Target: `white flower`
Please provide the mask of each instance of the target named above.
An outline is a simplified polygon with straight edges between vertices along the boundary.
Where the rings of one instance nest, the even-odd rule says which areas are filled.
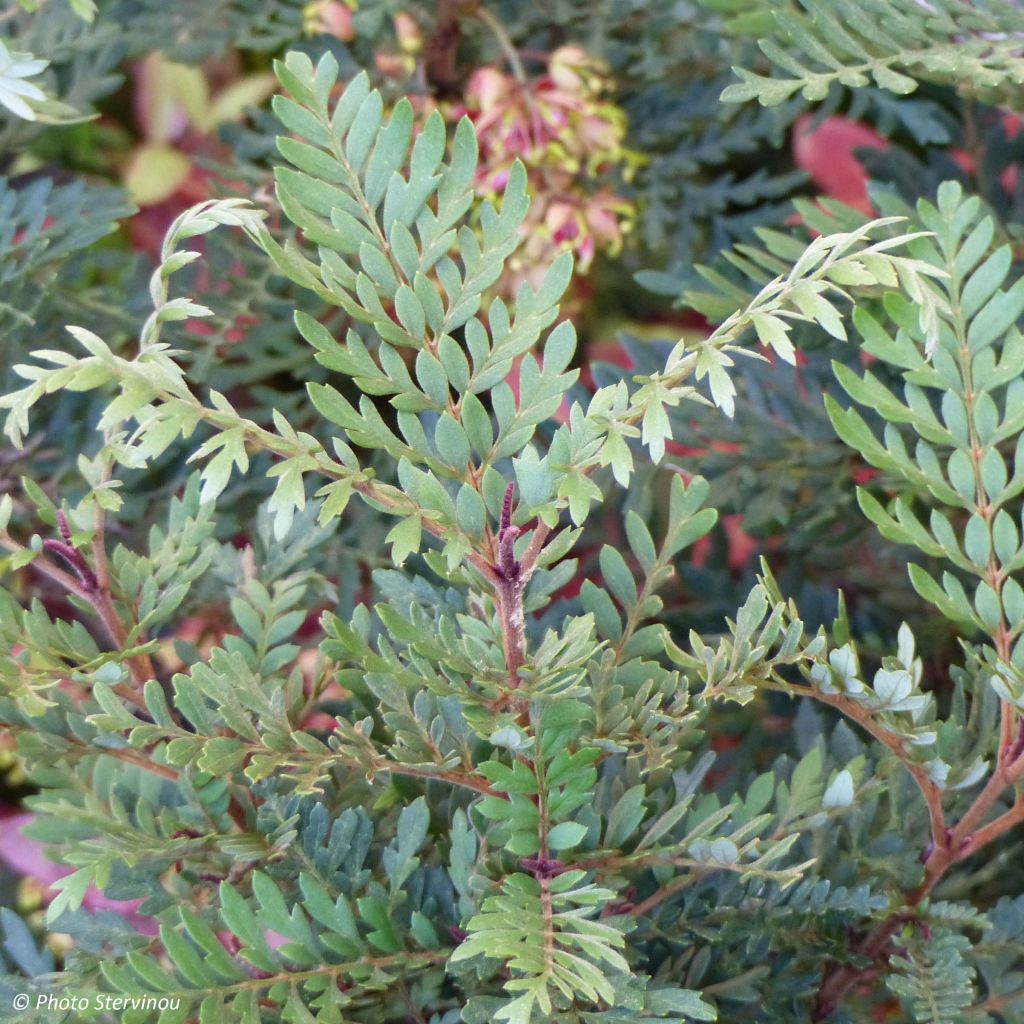
[[[15,115],[31,121],[36,120],[36,114],[26,100],[44,101],[46,97],[41,88],[25,79],[40,73],[49,65],[49,61],[36,59],[30,54],[9,51],[2,40],[0,40],[0,104]]]
[[[852,775],[849,770],[843,769],[836,776],[825,791],[822,800],[822,805],[825,810],[840,809],[850,806],[854,802],[855,789]]]

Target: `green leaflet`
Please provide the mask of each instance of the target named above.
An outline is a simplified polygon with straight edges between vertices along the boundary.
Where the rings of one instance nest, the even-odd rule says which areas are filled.
[[[956,622],[970,621],[992,636],[1005,629],[1007,646],[1013,646],[1024,623],[1006,608],[1016,597],[1016,582],[999,579],[1000,566],[1015,566],[1021,561],[1020,532],[1008,507],[1024,487],[1024,464],[1015,453],[1023,425],[1018,422],[1016,396],[1018,378],[998,371],[1020,346],[1016,322],[1024,311],[1024,289],[1014,280],[1005,247],[989,251],[993,235],[991,217],[957,185],[947,182],[939,191],[937,206],[921,200],[916,213],[922,226],[934,232],[934,243],[923,244],[921,254],[947,275],[939,280],[948,300],[940,316],[939,342],[931,366],[913,354],[924,338],[902,302],[894,299],[888,307],[893,322],[888,328],[862,310],[854,320],[871,353],[893,365],[904,378],[904,401],[869,371],[859,375],[838,365],[835,373],[846,394],[887,423],[881,439],[860,414],[827,398],[828,412],[840,437],[871,463],[901,479],[905,491],[886,508],[869,492],[859,494],[862,508],[884,536],[946,561],[977,581],[966,589],[956,574],[944,573],[942,586],[923,566],[911,566],[911,579],[918,592]]]
[[[1005,33],[1019,31],[1022,21],[1014,7],[964,7],[953,0],[939,0],[924,7],[909,0],[868,0],[853,7],[830,0],[807,0],[799,7],[782,6],[761,18],[759,47],[779,74],[770,78],[740,66],[733,69],[740,79],[723,90],[722,101],[738,103],[756,98],[764,106],[780,105],[799,92],[806,100],[823,100],[834,83],[856,88],[874,85],[902,96],[915,90],[920,80],[954,84],[984,98],[1001,96],[1020,75],[1020,56]],[[755,4],[739,4],[754,10]]]

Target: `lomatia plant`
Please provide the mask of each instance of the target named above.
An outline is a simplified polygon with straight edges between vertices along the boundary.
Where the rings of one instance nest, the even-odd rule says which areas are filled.
[[[19,448],[55,392],[94,392],[97,444],[80,457],[76,499],[23,482],[29,526],[0,498],[7,589],[0,591],[0,719],[34,783],[32,835],[69,869],[45,915],[62,959],[18,918],[5,911],[0,1003],[27,992],[18,1020],[54,1020],[53,999],[87,999],[75,1020],[469,1024],[1014,1020],[1024,1009],[1024,897],[1015,876],[984,898],[1013,865],[1024,820],[1024,612],[1021,494],[1024,490],[1024,284],[985,204],[951,181],[915,207],[879,192],[877,220],[835,203],[802,209],[807,234],[767,230],[732,256],[750,288],[708,271],[717,328],[679,341],[650,372],[605,372],[592,392],[577,386],[574,327],[558,311],[573,270],[566,254],[508,301],[496,286],[518,250],[530,201],[518,163],[493,203],[474,194],[478,142],[468,119],[449,132],[439,112],[419,121],[406,100],[388,110],[364,73],[340,84],[337,61],[294,53],[278,66],[276,205],[210,199],[172,223],[150,284],[152,310],[130,352],[74,325],[70,349],[40,349],[15,369],[25,384],[2,399],[9,441]],[[737,413],[736,370],[752,358],[794,364],[799,331],[841,338],[864,358],[837,364],[827,409],[837,436],[881,475],[865,475],[859,508],[883,537],[911,549],[910,583],[955,632],[951,697],[928,690],[910,624],[886,651],[862,650],[840,593],[832,622],[807,624],[766,561],[747,598],[717,634],[687,628],[677,569],[716,522],[707,484],[677,456],[687,409]],[[278,409],[263,422],[239,412],[224,392],[196,387],[167,327],[212,311],[175,293],[176,274],[204,256],[192,239],[241,231],[280,274],[341,316],[297,314],[294,323],[315,356],[302,430]],[[791,729],[787,755],[721,772],[707,733],[751,701]],[[117,541],[127,491],[184,449],[195,468],[139,551]],[[376,521],[387,546],[343,615],[322,551],[377,543]],[[207,650],[166,639],[210,591],[226,594],[233,625]],[[266,481],[265,498],[240,547],[214,538],[236,482],[249,472]],[[68,599],[64,616],[15,599],[17,579],[48,578]],[[578,554],[600,508],[622,526],[585,564]],[[82,906],[97,889],[113,900],[142,899],[131,918]],[[665,496],[665,516],[650,516],[652,492]]]

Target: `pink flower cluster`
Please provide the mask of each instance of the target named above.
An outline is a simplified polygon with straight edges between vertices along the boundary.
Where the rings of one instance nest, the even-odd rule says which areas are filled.
[[[375,62],[378,72],[409,96],[421,120],[437,108],[451,125],[467,114],[477,129],[480,157],[475,191],[483,198],[500,199],[514,161],[520,160],[528,171],[531,210],[522,230],[524,243],[498,287],[507,295],[514,294],[521,280],[537,283],[559,251],[573,252],[578,273],[586,273],[598,252],[617,255],[635,218],[634,205],[607,183],[609,172],[619,169],[628,180],[641,158],[625,147],[626,119],[624,111],[609,99],[611,77],[602,62],[578,46],[568,44],[540,57],[548,65],[540,75],[528,75],[510,42],[500,32],[511,73],[490,65],[477,68],[470,76],[462,94],[456,101],[440,101],[423,91],[429,43],[416,19],[405,11],[393,16],[394,44],[376,49]],[[351,0],[318,0],[307,7],[308,31],[327,32],[348,43],[355,35]]]
[[[626,125],[624,111],[604,97],[609,84],[601,64],[576,46],[564,46],[550,54],[547,72],[538,78],[523,79],[488,66],[477,69],[469,79],[463,103],[450,111],[452,121],[466,113],[474,122],[480,143],[480,163],[476,181],[477,193],[488,198],[498,198],[517,158],[527,167],[533,203],[522,233],[525,240],[515,268],[517,278],[541,276],[557,251],[573,251],[580,271],[587,271],[597,252],[618,253],[634,216],[633,205],[606,185],[595,186],[596,178],[619,166],[629,174],[637,158],[624,147]]]

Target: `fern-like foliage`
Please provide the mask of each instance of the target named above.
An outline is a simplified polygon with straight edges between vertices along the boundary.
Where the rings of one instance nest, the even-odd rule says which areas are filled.
[[[0,31],[7,49],[42,58],[45,70],[31,80],[45,93],[45,99],[33,101],[35,116],[32,120],[5,115],[0,122],[0,171],[7,172],[8,162],[20,149],[38,138],[47,122],[88,117],[97,101],[115,88],[119,80],[117,65],[125,51],[124,41],[112,23],[101,19],[90,24],[66,4],[49,3],[44,11],[30,13],[17,3],[9,7]]]
[[[989,926],[970,951],[969,958],[976,968],[978,985],[985,997],[980,1008],[975,1007],[973,1013],[987,1023],[998,1019],[992,1011],[997,1010],[1005,1018],[1024,1009],[1024,974],[1016,957],[1024,930],[1024,899],[1006,896],[1000,899],[986,914]]]
[[[765,600],[751,596],[737,615],[731,638],[713,650],[694,639],[693,656],[679,662],[699,673],[709,694],[747,700],[759,686],[805,696],[836,708],[886,745],[916,782],[918,821],[927,806],[932,839],[922,855],[926,879],[910,898],[913,907],[938,883],[947,867],[945,847],[970,850],[979,827],[981,836],[1015,818],[1018,808],[999,816],[1006,788],[1023,768],[1013,740],[1013,708],[1021,708],[1021,625],[1024,609],[1015,575],[1021,563],[1022,421],[1018,391],[1024,296],[1009,246],[998,241],[992,217],[976,197],[966,197],[957,183],[940,187],[935,205],[922,199],[913,212],[890,194],[877,197],[885,213],[910,215],[930,233],[910,243],[915,257],[937,271],[928,286],[939,293],[931,335],[922,328],[917,303],[892,295],[856,310],[852,320],[875,365],[858,371],[843,361],[832,364],[835,378],[855,405],[847,407],[828,394],[824,404],[839,438],[885,474],[896,494],[881,495],[863,486],[857,492],[862,511],[883,536],[945,566],[937,574],[915,560],[909,564],[910,581],[921,597],[939,609],[966,637],[967,665],[956,673],[959,688],[949,719],[940,720],[933,699],[921,689],[921,667],[909,629],[901,627],[896,657],[884,658],[870,683],[862,670],[843,613],[831,628],[837,646],[826,645],[823,631],[810,643],[791,633],[798,621],[794,607],[785,610],[776,584],[765,576]],[[919,1020],[957,1020],[974,999],[973,968],[962,956],[970,941],[947,927],[957,913],[935,904],[936,936],[925,940],[911,927],[898,942],[907,952],[894,958],[893,986]],[[748,246],[733,261],[758,281],[775,269],[778,257]],[[834,207],[808,215],[812,226],[852,227],[863,219],[851,210]],[[838,969],[825,976],[820,1013],[848,975]],[[724,310],[738,299],[725,278],[711,275]],[[745,656],[754,646],[773,653],[752,672]],[[943,824],[950,810],[964,814],[954,829]],[[893,936],[895,918],[870,936]],[[970,725],[975,713],[988,720],[988,730]],[[798,668],[806,684],[794,684],[788,665]],[[977,798],[966,797],[983,779],[987,783]],[[1003,727],[994,729],[997,704]]]
[[[120,190],[89,188],[80,181],[58,186],[45,178],[17,189],[0,178],[0,285],[4,296],[0,304],[0,363],[8,367],[21,354],[26,338],[36,336],[36,314],[48,317],[51,303],[58,303],[74,277],[75,269],[69,258],[114,230],[118,221],[132,210]],[[74,308],[75,300],[73,295],[61,311],[68,313]]]
[[[482,293],[495,281],[504,260],[519,243],[516,230],[525,213],[525,178],[522,168],[514,169],[498,215],[488,203],[481,212],[482,246],[465,226],[458,234],[461,268],[447,255],[472,200],[471,177],[476,165],[476,142],[469,120],[462,121],[455,135],[451,161],[442,167],[446,135],[440,114],[433,114],[417,137],[410,161],[408,182],[399,173],[412,136],[412,106],[400,101],[383,133],[381,94],[370,91],[366,74],[356,77],[329,115],[327,86],[337,74],[337,64],[321,63],[311,89],[302,82],[313,77],[311,64],[293,54],[279,73],[295,99],[277,98],[274,106],[284,125],[309,142],[282,137],[279,149],[298,170],[279,169],[277,179],[281,204],[309,241],[318,244],[321,263],[315,278],[295,253],[284,263],[300,281],[346,309],[355,319],[372,323],[380,337],[392,345],[418,347],[424,324],[437,339],[464,326],[479,308]],[[540,330],[553,319],[553,300],[561,293],[552,286],[532,311],[524,294],[517,299],[518,316],[528,322],[510,325],[511,337],[501,340],[509,350],[494,357],[499,366],[532,346]],[[446,296],[443,308],[427,275],[435,271]],[[386,315],[383,304],[394,302],[399,324]],[[494,371],[486,362],[475,372],[487,381]],[[436,211],[428,203],[436,195]]]
[[[53,955],[46,947],[41,948],[26,923],[8,907],[0,907],[0,998],[5,999],[5,1006],[11,1006],[14,998],[22,992],[26,984],[25,980],[51,974],[56,966]]]
[[[1019,410],[1019,352],[1024,342],[1015,325],[1024,308],[1024,288],[1018,280],[1005,289],[1012,262],[1008,245],[993,247],[994,226],[976,199],[966,199],[957,185],[941,188],[937,207],[919,203],[919,216],[935,233],[935,243],[921,242],[923,255],[948,273],[943,285],[949,296],[948,312],[943,313],[933,360],[912,356],[918,335],[909,320],[910,306],[889,300],[885,308],[899,328],[894,336],[865,311],[854,317],[868,351],[901,370],[904,381],[902,399],[883,386],[870,371],[861,375],[836,367],[839,383],[855,401],[878,411],[889,423],[880,441],[859,413],[828,400],[830,415],[841,438],[859,449],[870,463],[902,477],[906,491],[887,508],[863,489],[859,495],[862,508],[885,536],[951,562],[957,572],[944,572],[941,583],[919,566],[910,566],[911,579],[917,591],[955,621],[969,623],[991,636],[999,634],[1000,665],[993,683],[1007,699],[1019,700],[1019,685],[1013,666],[1020,668],[1023,647],[1017,642],[1023,604],[1012,574],[1021,556],[1017,506],[1024,482],[1020,443],[1024,425]],[[915,500],[964,512],[968,516],[962,539],[956,537],[950,516],[934,508],[926,514],[914,509]],[[911,450],[900,424],[907,424],[916,435]],[[970,594],[961,582],[964,574],[976,580]]]
[[[226,1012],[239,1021],[259,1021],[268,1002],[286,1019],[293,1016],[322,1020],[336,1019],[345,1007],[356,1007],[371,993],[384,993],[402,978],[409,984],[437,986],[441,977],[437,970],[450,951],[404,892],[422,882],[423,868],[418,866],[422,846],[427,837],[428,811],[422,799],[406,807],[397,819],[395,837],[382,851],[389,887],[373,883],[340,893],[329,891],[314,873],[301,873],[296,893],[289,899],[268,875],[256,871],[251,878],[253,904],[226,883],[220,886],[217,917],[181,910],[177,924],[163,926],[160,937],[171,969],[160,969],[148,958],[129,956],[125,965],[105,964],[103,974],[116,992],[174,996],[172,1011],[158,1015],[159,1021],[181,1019],[182,1011],[198,1013],[200,1019],[215,1019]],[[153,1019],[152,1009],[126,1012],[125,1020],[143,1022]],[[275,948],[267,941],[271,933],[279,938]],[[235,941],[225,943],[224,931]],[[372,830],[362,839],[372,842]]]
[[[887,982],[892,991],[899,995],[917,1024],[955,1024],[968,1019],[962,1012],[974,1002],[973,970],[963,958],[971,942],[964,936],[941,931],[925,936],[909,934],[905,940],[904,952],[892,960],[894,972]]]
[[[303,4],[297,0],[217,0],[211,3],[187,0],[168,8],[157,0],[114,0],[104,12],[107,18],[129,24],[138,48],[159,49],[172,60],[194,64],[234,46],[244,50],[272,52],[302,37],[303,29]]]
[[[628,972],[628,965],[621,952],[626,940],[619,928],[593,918],[614,893],[592,885],[580,885],[586,873],[568,872],[548,881],[517,873],[504,879],[501,893],[485,900],[480,913],[469,924],[470,938],[457,949],[452,958],[455,962],[475,955],[492,956],[499,949],[513,976],[506,989],[519,995],[499,1010],[496,1018],[514,1024],[529,1024],[536,1010],[549,1017],[554,1011],[549,988],[570,997],[579,992],[592,1002],[615,1002],[615,992],[607,971]],[[578,955],[585,950],[586,959]]]
[[[646,157],[633,188],[640,203],[639,229],[652,257],[665,262],[663,271],[642,270],[637,279],[648,288],[675,296],[692,282],[692,265],[747,237],[752,226],[783,220],[790,206],[785,200],[804,180],[804,174],[784,167],[768,168],[750,158],[767,145],[777,144],[800,104],[769,111],[752,106],[725,108],[717,100],[725,82],[724,77],[693,83],[681,93],[658,84],[628,99],[626,109],[634,126],[629,142]]]
[[[140,468],[205,421],[214,431],[193,453],[204,463],[168,533],[154,532],[148,559],[116,550],[108,568],[118,592],[97,606],[103,622],[128,618],[127,649],[109,659],[35,609],[40,647],[72,661],[91,702],[86,720],[41,671],[26,687],[19,662],[10,661],[4,717],[31,750],[33,728],[49,736],[67,770],[90,778],[91,805],[64,778],[34,804],[47,821],[81,820],[73,849],[45,823],[36,829],[74,867],[49,910],[51,921],[78,910],[88,885],[116,886],[118,865],[132,865],[132,886],[157,889],[147,911],[161,915],[173,974],[134,953],[104,965],[107,982],[123,992],[142,979],[163,992],[203,987],[209,1015],[225,1007],[246,1020],[257,989],[291,1013],[313,1006],[328,1021],[340,996],[319,1006],[304,970],[334,948],[345,992],[365,989],[363,967],[381,982],[368,999],[387,1015],[391,975],[408,949],[423,946],[502,1019],[579,1018],[642,1004],[653,1016],[710,1017],[712,1009],[678,985],[650,984],[626,960],[623,888],[631,877],[657,901],[670,899],[689,871],[789,883],[809,865],[790,858],[802,809],[821,796],[820,761],[810,760],[775,816],[766,782],[743,804],[681,796],[674,804],[657,785],[685,763],[696,721],[657,615],[673,561],[713,525],[703,481],[671,484],[671,526],[657,543],[637,515],[625,517],[630,551],[642,579],[614,546],[599,555],[605,590],[587,586],[578,609],[550,627],[529,619],[569,577],[577,527],[552,532],[565,509],[580,524],[602,492],[590,477],[604,459],[626,481],[633,461],[624,441],[644,415],[621,387],[608,389],[549,438],[537,431],[572,384],[573,331],[564,323],[549,331],[540,362],[525,356],[518,399],[504,377],[554,319],[569,267],[562,259],[538,288],[523,285],[513,309],[484,295],[516,245],[525,203],[520,172],[514,172],[499,212],[483,206],[480,241],[462,223],[471,202],[474,139],[466,123],[455,132],[450,159],[436,118],[413,141],[406,106],[382,123],[380,97],[359,77],[332,103],[337,64],[292,58],[279,71],[293,98],[277,101],[282,117],[300,139],[282,138],[281,150],[298,168],[279,173],[280,200],[317,253],[279,245],[239,202],[204,203],[173,223],[150,284],[155,309],[142,327],[135,357],[117,356],[99,336],[76,329],[85,357],[46,350],[38,355],[52,367],[20,366],[27,387],[4,399],[12,439],[20,441],[31,408],[54,390],[113,387],[117,395],[100,422],[108,441],[89,468],[92,492],[70,516],[78,524],[86,508],[118,509],[112,467]],[[388,537],[396,566],[418,557],[444,584],[380,573],[376,618],[360,603],[347,621],[327,615],[324,654],[348,695],[335,726],[322,736],[309,730],[295,635],[306,579],[240,580],[230,606],[239,631],[161,686],[146,668],[156,630],[211,563],[205,515],[252,449],[282,456],[267,474],[278,482],[266,505],[281,543],[294,531],[309,474],[327,476],[321,520],[337,519],[352,493],[398,520]],[[356,932],[385,959],[318,939],[307,916],[259,876],[240,898],[230,885],[211,895],[223,920],[243,941],[242,957],[277,981],[239,986],[208,934],[190,920],[170,921],[170,897],[155,880],[181,860],[207,878],[264,855],[266,844],[246,828],[269,784],[344,804],[364,801],[377,778],[393,779],[397,844],[380,851],[386,873],[404,881],[427,829],[418,800],[400,797],[404,786],[444,784],[456,793],[441,844],[469,936],[454,958],[436,921],[443,901],[425,902],[408,920],[413,946],[401,937],[399,881],[386,899],[371,888],[355,902]],[[171,276],[197,257],[181,243],[220,225],[242,227],[265,246],[286,273],[350,315],[357,324],[341,343],[309,316],[298,323],[325,366],[362,393],[359,414],[334,385],[309,385],[334,452],[275,415],[273,432],[239,415],[220,392],[201,403],[161,335],[165,324],[210,311],[170,292]],[[916,264],[867,249],[856,234],[824,242],[787,283],[777,282],[747,311],[712,342],[724,346],[751,322],[771,332],[771,310],[788,300],[823,319],[835,313],[814,277],[856,252],[856,266],[900,267],[916,282]],[[384,451],[397,461],[401,489],[378,480],[359,463],[355,449]],[[87,537],[70,529],[63,553],[82,578],[73,588],[84,602],[93,585],[74,551]],[[114,770],[148,761],[154,777],[124,788]],[[10,536],[6,503],[3,542],[23,565],[39,553]],[[653,395],[660,403],[695,368],[685,360]],[[262,811],[283,856],[295,834]],[[294,940],[272,956],[264,950],[266,929]],[[120,737],[102,753],[90,748],[94,729]],[[388,398],[398,430],[378,413],[374,398]],[[129,675],[143,689],[126,705]],[[81,971],[92,978],[100,964],[82,959]],[[414,816],[417,844],[402,838]]]
[[[292,54],[276,66],[282,88],[273,216],[238,200],[207,201],[174,219],[149,282],[150,307],[130,347],[95,324],[72,327],[73,351],[45,346],[13,367],[24,385],[0,399],[12,445],[27,441],[37,413],[62,392],[98,394],[98,441],[79,458],[79,491],[53,499],[30,481],[0,497],[3,570],[32,569],[62,591],[62,602],[22,601],[0,589],[0,719],[39,785],[30,832],[66,866],[45,923],[74,937],[58,982],[23,930],[2,922],[26,986],[175,1003],[119,1008],[127,1024],[437,1021],[593,1024],[714,1019],[804,1024],[856,987],[858,970],[892,950],[892,988],[922,1021],[958,1015],[1005,962],[997,945],[968,959],[963,940],[989,923],[971,905],[944,900],[938,886],[1021,809],[1002,804],[1024,772],[1012,716],[1024,707],[1020,515],[1022,292],[990,216],[954,184],[914,209],[890,198],[872,222],[848,209],[801,207],[811,241],[769,230],[737,249],[694,299],[716,327],[645,351],[630,375],[598,371],[594,394],[577,387],[575,328],[557,318],[572,268],[563,257],[509,301],[492,288],[515,259],[528,204],[523,169],[513,166],[500,201],[476,201],[477,143],[469,120],[448,133],[438,113],[415,130],[411,103],[386,104],[364,73],[342,83],[339,59]],[[947,701],[929,688],[922,639],[906,624],[864,644],[842,600],[833,622],[803,612],[768,570],[715,635],[701,635],[674,577],[717,520],[705,478],[662,470],[670,441],[692,439],[692,410],[733,415],[769,373],[750,373],[738,389],[734,362],[762,355],[796,367],[801,344],[816,346],[813,396],[760,406],[767,450],[813,402],[816,432],[834,429],[829,471],[852,449],[887,476],[859,492],[862,511],[892,543],[917,546],[913,585],[946,615],[964,642]],[[198,237],[229,236],[207,266],[248,274],[257,311],[288,336],[212,367],[222,336],[189,352],[184,323],[213,314],[200,297]],[[127,519],[133,480],[166,472],[173,489],[186,453],[197,469],[146,542],[107,545],[105,517]],[[695,115],[691,155],[673,166],[693,176],[744,150],[742,126],[768,137],[771,115],[740,112],[725,133]],[[707,736],[737,710],[761,718],[765,747],[714,759]],[[138,899],[152,937],[86,912],[92,885],[112,898]],[[181,45],[211,41],[249,3],[214,4]],[[195,622],[219,594],[222,620],[194,645],[168,636],[184,612]],[[276,369],[297,375],[309,400],[245,394]],[[823,360],[855,333],[876,363]],[[251,478],[262,502],[254,524],[232,518]],[[633,487],[623,507],[593,523],[614,484]],[[993,931],[1016,942],[1015,918],[1001,905]],[[806,708],[780,728],[778,710],[796,696]],[[656,25],[676,5],[656,4],[643,16]],[[662,522],[647,514],[653,493],[664,498]],[[310,607],[319,612],[322,638],[309,639]]]
[[[856,88],[872,84],[900,95],[915,91],[920,80],[956,85],[974,95],[988,99],[1010,95],[1024,72],[1017,35],[1024,26],[1024,19],[1018,6],[1003,0],[993,3],[963,3],[958,0],[933,0],[925,5],[912,0],[869,0],[853,5],[826,0],[803,0],[764,11],[763,26],[769,30],[759,41],[762,52],[780,75],[768,77],[742,67],[734,69],[742,81],[727,88],[721,98],[733,102],[755,99],[766,106],[782,103],[799,91],[808,100],[823,100],[834,83]]]

